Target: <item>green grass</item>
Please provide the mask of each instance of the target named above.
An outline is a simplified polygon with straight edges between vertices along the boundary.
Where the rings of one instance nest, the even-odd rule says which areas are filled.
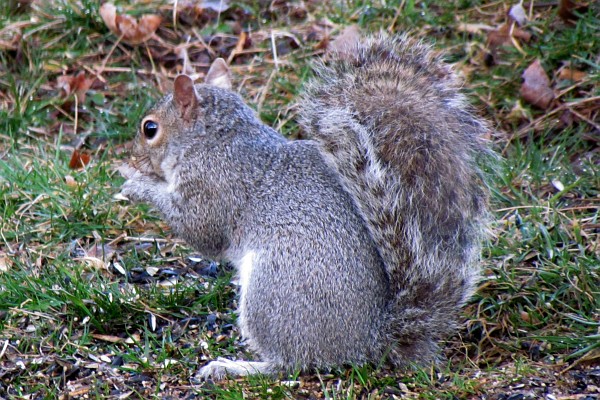
[[[270,12],[257,2],[240,2],[219,16],[185,14],[174,31],[171,2],[118,3],[120,8],[136,16],[154,11],[164,18],[156,40],[135,47],[118,41],[98,16],[98,1],[72,0],[30,3],[11,1],[0,4],[0,271],[0,362],[0,398],[55,398],[62,396],[160,398],[193,394],[226,399],[257,398],[392,398],[396,396],[429,399],[480,398],[514,393],[519,383],[532,390],[530,380],[543,380],[556,395],[593,394],[587,367],[598,361],[600,308],[600,182],[597,121],[599,113],[600,75],[597,55],[600,51],[598,8],[592,4],[572,26],[562,23],[552,7],[534,7],[534,18],[523,28],[534,35],[529,43],[499,48],[494,65],[486,65],[486,30],[472,33],[459,29],[460,24],[484,24],[497,28],[507,13],[502,3],[470,0],[446,2],[391,1],[385,2],[355,1],[321,4],[286,3],[289,11]],[[437,368],[403,372],[379,366],[350,366],[314,374],[297,374],[277,380],[260,377],[201,384],[190,379],[200,365],[217,357],[250,358],[235,327],[236,290],[229,282],[232,273],[223,265],[217,274],[207,275],[189,257],[194,252],[176,240],[150,207],[127,204],[114,198],[123,180],[115,170],[125,158],[141,117],[178,69],[175,46],[196,37],[190,22],[196,20],[198,34],[210,40],[216,53],[228,58],[240,27],[265,36],[252,42],[246,54],[233,57],[235,87],[265,121],[290,137],[304,137],[296,122],[296,102],[324,33],[355,23],[368,30],[405,30],[434,44],[465,78],[465,89],[479,113],[489,119],[496,131],[490,143],[503,159],[499,166],[488,166],[492,189],[493,219],[483,257],[484,271],[481,288],[465,310],[463,328],[443,347],[447,362]],[[538,58],[560,97],[550,110],[534,109],[520,97],[521,73]],[[81,105],[56,85],[58,77],[83,72],[96,79]],[[277,69],[271,53],[270,31],[294,33],[301,46],[290,46],[285,36],[275,38],[282,51]],[[566,63],[586,73],[584,81],[557,80],[555,72]],[[91,155],[90,163],[81,171],[68,168],[74,147]],[[190,53],[198,71],[205,71],[204,49],[195,46]]]

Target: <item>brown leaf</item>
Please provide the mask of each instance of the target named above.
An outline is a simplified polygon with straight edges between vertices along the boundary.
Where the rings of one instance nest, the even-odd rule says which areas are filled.
[[[518,39],[527,42],[531,39],[531,34],[517,27],[516,23],[505,23],[496,29],[488,33],[487,45],[489,52],[485,57],[485,63],[488,65],[493,65],[498,57],[499,52],[498,48],[502,46],[515,46],[522,52],[516,39]]]
[[[57,78],[56,86],[58,90],[62,89],[68,95],[75,94],[79,103],[83,103],[85,100],[86,93],[95,81],[95,78],[86,78],[85,72],[81,71],[74,75],[63,75]]]
[[[550,87],[550,81],[539,60],[535,60],[524,72],[523,75],[524,81],[521,87],[521,95],[525,101],[541,109],[547,109],[554,98],[554,93]]]
[[[556,76],[560,80],[569,80],[575,82],[582,81],[587,78],[587,73],[573,68],[568,66],[562,66],[559,70]]]
[[[92,333],[91,336],[95,339],[111,343],[120,343],[125,342],[126,339],[121,337],[111,335],[99,334]]]
[[[107,27],[115,34],[120,35],[116,22],[116,7],[111,3],[105,3],[100,7],[99,12]]]
[[[79,150],[74,150],[71,158],[69,164],[69,168],[72,169],[79,169],[83,168],[90,162],[91,158],[91,157],[88,153],[77,151]]]
[[[585,13],[588,8],[587,4],[577,4],[577,2],[573,0],[560,0],[558,12],[559,17],[566,23],[573,24],[578,18],[575,12],[581,13]]]
[[[111,246],[112,245],[101,243],[93,243],[88,249],[84,250],[86,257],[92,257],[100,259],[104,261],[112,261],[116,254],[116,249]]]
[[[511,28],[511,24],[504,23],[499,27],[495,30],[490,32],[488,35],[488,46],[490,50],[494,50],[496,48],[500,46],[509,45],[513,45],[511,37],[522,40],[528,42],[531,38],[531,34],[515,26]]]
[[[99,12],[107,27],[116,35],[122,38],[122,40],[130,44],[140,44],[150,39],[159,26],[162,20],[160,16],[152,14],[143,15],[139,20],[131,16],[124,14],[117,14],[115,6],[111,3],[105,3],[100,8]]]

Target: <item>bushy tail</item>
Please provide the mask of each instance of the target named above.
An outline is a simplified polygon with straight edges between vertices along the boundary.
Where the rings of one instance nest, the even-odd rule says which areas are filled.
[[[460,91],[460,82],[448,66],[434,56],[428,47],[405,36],[391,38],[381,35],[356,43],[333,55],[329,61],[316,66],[316,78],[309,82],[302,104],[301,122],[311,137],[321,144],[331,163],[339,172],[346,188],[353,196],[380,251],[394,292],[394,299],[390,305],[390,338],[393,344],[391,354],[397,364],[410,361],[425,362],[434,360],[438,341],[452,331],[458,310],[473,292],[479,276],[478,262],[487,206],[487,193],[477,162],[478,157],[487,152],[483,137],[487,130],[486,124],[472,115]]]

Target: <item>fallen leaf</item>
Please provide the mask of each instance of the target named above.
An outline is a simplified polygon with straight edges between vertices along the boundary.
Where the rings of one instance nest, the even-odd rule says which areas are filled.
[[[494,31],[489,32],[488,37],[488,47],[492,50],[500,46],[507,45],[512,45],[512,41],[511,37],[522,40],[528,42],[531,38],[531,34],[515,26],[511,29],[511,24],[504,23]]]
[[[527,21],[528,19],[527,14],[524,8],[523,9],[522,1],[512,6],[508,14],[511,19],[516,22],[519,26],[523,26]]]
[[[56,88],[60,90],[62,89],[65,93],[67,95],[75,94],[79,103],[81,104],[85,101],[86,93],[95,81],[95,78],[86,78],[85,72],[81,71],[76,74],[72,75],[63,75],[57,78]]]
[[[576,1],[570,0],[560,0],[558,12],[559,17],[565,22],[569,24],[573,24],[578,18],[576,13],[585,13],[589,7],[585,4],[577,4]]]
[[[120,343],[125,342],[126,339],[121,337],[111,335],[99,334],[92,333],[91,336],[95,339],[111,343]]]
[[[69,163],[69,168],[72,169],[81,169],[85,167],[90,161],[91,160],[91,156],[87,153],[78,151],[79,150],[74,150],[72,154],[72,156]]]
[[[86,266],[97,270],[106,270],[107,268],[107,264],[101,259],[94,257],[78,257],[75,259],[84,262]]]
[[[133,45],[142,43],[150,39],[159,26],[162,20],[160,16],[152,14],[143,15],[139,20],[131,16],[124,14],[117,14],[115,6],[111,3],[106,3],[101,6],[99,11],[101,16],[109,30],[126,42]]]
[[[568,66],[562,66],[559,70],[556,76],[560,80],[569,80],[575,82],[583,81],[587,77],[587,73],[573,68]]]
[[[108,28],[114,33],[120,35],[119,29],[118,29],[116,21],[116,7],[111,3],[105,3],[100,7],[99,12],[103,20]]]
[[[109,244],[94,242],[89,248],[85,250],[85,256],[98,258],[103,260],[108,261],[112,260],[116,253],[116,249],[115,249]]]
[[[541,109],[547,109],[554,98],[554,93],[550,87],[550,81],[539,60],[536,60],[525,70],[522,76],[524,81],[521,87],[521,95],[525,101]]]
[[[528,32],[521,29],[514,23],[505,23],[496,29],[488,33],[487,42],[487,46],[489,50],[485,57],[485,63],[488,65],[493,65],[498,57],[498,48],[502,46],[511,46],[516,47],[519,51],[523,53],[523,51],[520,47],[518,40],[521,40],[527,43],[531,38],[531,34]]]

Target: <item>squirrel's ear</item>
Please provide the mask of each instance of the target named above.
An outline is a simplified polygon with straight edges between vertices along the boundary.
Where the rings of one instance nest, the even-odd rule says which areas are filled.
[[[222,58],[217,58],[211,65],[205,79],[205,83],[225,89],[230,90],[232,87],[230,73],[230,71],[224,59]]]
[[[192,108],[196,105],[197,101],[197,96],[193,80],[189,76],[185,75],[178,75],[174,82],[174,99],[176,104],[180,107],[184,109],[188,109]]]

